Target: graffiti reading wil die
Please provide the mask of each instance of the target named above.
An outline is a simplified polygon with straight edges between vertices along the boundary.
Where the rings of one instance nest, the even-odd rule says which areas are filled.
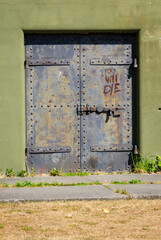
[[[105,77],[106,85],[104,87],[104,94],[111,95],[114,93],[114,94],[120,91],[121,91],[120,88],[120,83],[118,83],[118,74],[116,70],[114,69],[109,69],[105,71]]]

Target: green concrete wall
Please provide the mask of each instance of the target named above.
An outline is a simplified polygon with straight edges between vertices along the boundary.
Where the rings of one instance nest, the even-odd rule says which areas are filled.
[[[24,62],[25,58],[24,47],[24,31],[35,31],[45,30],[53,32],[57,30],[62,31],[66,31],[99,30],[103,31],[114,30],[140,30],[139,35],[139,66],[138,87],[137,89],[139,101],[138,109],[139,113],[138,122],[138,137],[140,144],[140,148],[143,154],[149,153],[153,155],[161,154],[161,112],[157,109],[161,107],[161,0],[64,0],[0,0],[0,169],[4,171],[7,167],[17,169],[21,169],[25,167],[25,79]]]

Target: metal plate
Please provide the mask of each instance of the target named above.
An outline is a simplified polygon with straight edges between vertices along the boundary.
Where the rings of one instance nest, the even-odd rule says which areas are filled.
[[[51,147],[47,148],[37,147],[39,148],[29,148],[28,151],[30,154],[42,154],[43,152],[43,154],[47,153],[45,154],[52,153],[64,153],[71,152],[71,148],[68,146],[64,147],[66,146],[60,147],[60,146],[58,147],[56,146],[52,148]]]
[[[50,59],[34,59],[26,60],[26,65],[27,67],[32,66],[39,66],[43,65],[41,66],[45,65],[50,66],[65,65],[70,65],[70,60],[60,60],[52,59],[48,58]]]
[[[115,144],[111,144],[110,146],[104,145],[106,146],[91,146],[90,149],[91,152],[115,152],[128,151],[128,152],[133,150],[133,146],[129,144],[130,145],[126,144],[125,145],[121,144],[122,145],[117,144],[113,145]]]

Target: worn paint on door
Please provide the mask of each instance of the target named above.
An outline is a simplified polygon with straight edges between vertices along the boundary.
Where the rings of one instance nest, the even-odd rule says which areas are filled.
[[[99,170],[104,171],[123,170],[128,168],[129,155],[132,149],[132,72],[133,36],[129,35],[109,34],[67,35],[34,35],[28,34],[26,37],[26,85],[27,119],[27,134],[28,164],[30,170],[33,166],[37,172],[46,172],[53,168],[57,168],[67,171],[75,171],[80,168],[84,171],[94,171]]]

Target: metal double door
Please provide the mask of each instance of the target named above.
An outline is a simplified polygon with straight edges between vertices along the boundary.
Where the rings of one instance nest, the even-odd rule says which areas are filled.
[[[134,41],[132,35],[122,34],[88,34],[84,35],[80,34],[67,35],[38,35],[28,34],[25,36],[26,54],[26,108],[27,136],[27,163],[30,170],[33,168],[38,172],[48,172],[53,168],[57,168],[63,171],[76,171],[81,169],[83,171],[112,171],[129,169],[129,157],[132,150],[132,140],[133,136],[132,121],[132,75],[133,49]]]

